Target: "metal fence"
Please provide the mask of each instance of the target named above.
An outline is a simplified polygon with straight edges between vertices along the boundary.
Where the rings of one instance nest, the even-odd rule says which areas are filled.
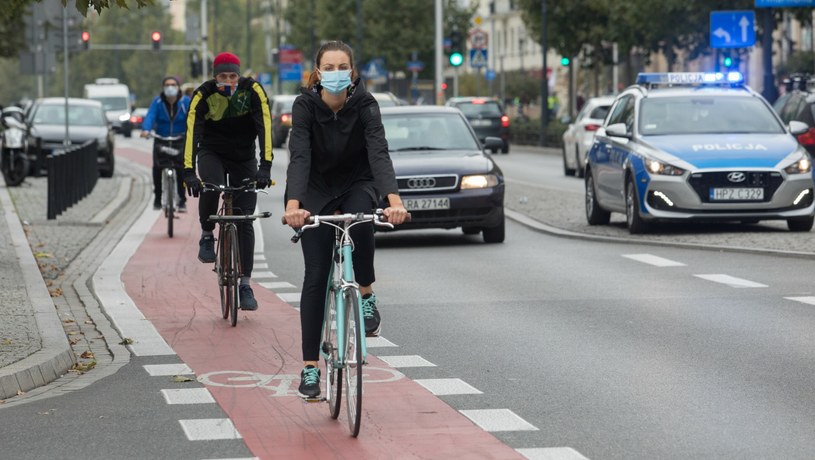
[[[93,189],[99,177],[99,169],[97,161],[98,153],[97,140],[91,140],[79,146],[73,146],[63,150],[55,150],[47,159],[48,188],[47,201],[47,219],[52,220],[68,208],[89,194]]]

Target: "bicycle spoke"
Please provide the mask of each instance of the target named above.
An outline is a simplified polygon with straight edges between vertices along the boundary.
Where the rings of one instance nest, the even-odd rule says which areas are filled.
[[[326,302],[326,309],[323,327],[323,340],[322,349],[326,374],[326,399],[329,404],[329,409],[331,418],[336,419],[339,415],[341,404],[342,381],[343,373],[342,369],[336,366],[338,362],[337,334],[335,326],[336,322],[337,309],[335,291],[332,286],[327,289]]]

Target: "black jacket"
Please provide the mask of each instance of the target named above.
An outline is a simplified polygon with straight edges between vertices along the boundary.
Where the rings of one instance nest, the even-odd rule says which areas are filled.
[[[372,199],[372,206],[391,193],[398,193],[396,178],[390,156],[378,104],[373,96],[357,81],[343,107],[335,114],[321,99],[318,87],[309,89],[303,88],[293,104],[292,115],[293,124],[289,136],[290,161],[287,172],[286,200],[293,199],[299,200],[303,208],[314,214],[320,213],[330,201],[356,189],[362,189],[368,192]]]
[[[271,114],[267,96],[262,86],[251,78],[240,77],[235,94],[228,98],[222,95],[217,89],[214,79],[205,82],[198,87],[193,94],[187,119],[186,141],[184,155],[184,167],[192,169],[199,149],[210,150],[225,158],[235,161],[244,161],[255,157],[255,141],[257,137],[261,150],[260,160],[261,167],[270,168],[273,157],[271,131]]]

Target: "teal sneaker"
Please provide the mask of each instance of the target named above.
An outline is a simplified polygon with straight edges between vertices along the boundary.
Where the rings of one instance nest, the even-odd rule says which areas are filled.
[[[310,398],[315,398],[319,396],[321,392],[320,387],[320,370],[310,364],[301,371],[301,382],[298,389],[298,393],[303,397]]]
[[[378,337],[381,331],[381,318],[376,305],[377,300],[375,294],[368,294],[363,297],[362,302],[363,320],[364,318],[366,336],[371,337]]]

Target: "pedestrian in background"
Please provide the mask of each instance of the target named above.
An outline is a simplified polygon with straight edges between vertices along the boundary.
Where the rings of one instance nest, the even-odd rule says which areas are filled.
[[[162,84],[162,92],[154,98],[143,121],[141,137],[146,138],[152,130],[160,136],[167,137],[182,136],[182,139],[175,145],[184,145],[187,117],[189,110],[190,99],[180,93],[180,83],[177,78],[171,76],[164,78]],[[161,175],[164,162],[172,162],[175,166],[177,177],[181,177],[183,167],[182,156],[171,157],[161,151],[161,147],[169,143],[162,139],[155,139],[153,147],[153,165],[152,169],[154,190],[154,210],[161,210],[162,184]],[[179,212],[186,212],[186,199],[183,183],[179,179],[177,183],[178,189],[178,201],[177,205]]]

